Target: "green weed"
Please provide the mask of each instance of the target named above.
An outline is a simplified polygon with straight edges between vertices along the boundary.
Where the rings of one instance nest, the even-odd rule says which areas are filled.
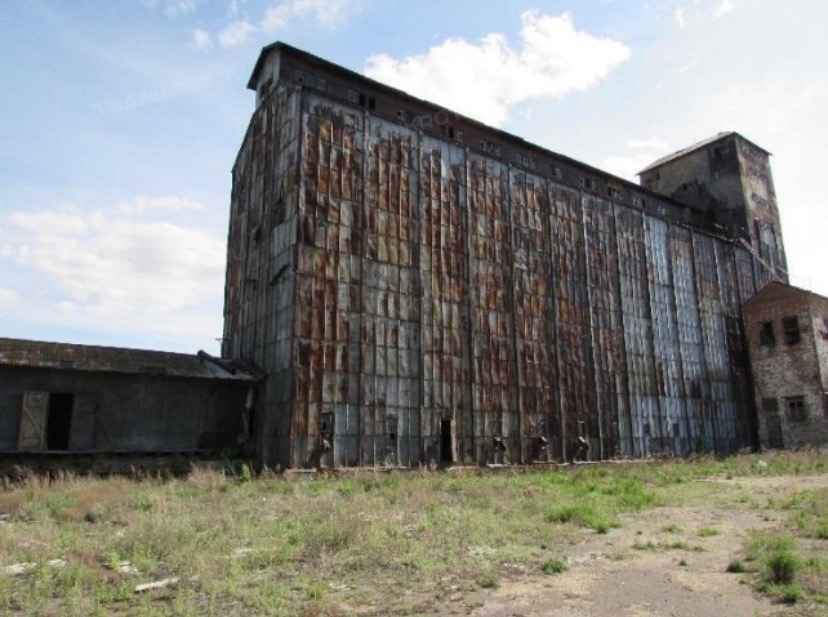
[[[247,477],[243,468],[194,468],[187,478],[85,478],[68,475],[48,482],[32,477],[25,486],[0,493],[0,510],[5,516],[0,537],[0,564],[33,563],[38,565],[18,577],[0,576],[0,613],[15,615],[183,615],[264,614],[281,615],[350,614],[347,606],[374,606],[376,614],[437,613],[433,599],[450,588],[466,590],[498,586],[503,569],[515,566],[554,575],[562,563],[548,557],[581,539],[585,529],[608,533],[625,514],[661,505],[708,504],[733,505],[744,491],[735,485],[694,480],[757,475],[755,455],[717,459],[711,457],[626,466],[584,467],[565,472],[548,471],[457,476],[425,469],[407,474],[360,472],[344,477],[291,482],[267,472]],[[800,548],[793,536],[816,538],[828,532],[823,492],[811,490],[785,503],[789,536],[755,535],[747,545],[745,559],[767,588],[796,596],[796,585],[807,598],[819,598],[826,579],[824,558]],[[825,463],[814,453],[764,453],[763,476],[790,473],[825,473]],[[764,558],[782,550],[798,557],[791,584],[773,583]],[[675,538],[677,542],[638,541],[636,550],[679,551],[704,550]],[[135,595],[134,585],[169,577],[179,577],[180,584],[161,591]],[[666,525],[664,533],[681,533],[677,525]],[[609,555],[610,560],[625,558],[626,550]],[[48,565],[60,557],[66,565]]]
[[[568,568],[564,562],[556,559],[552,559],[547,561],[543,563],[541,567],[541,571],[545,574],[557,574],[565,572]]]
[[[769,582],[776,584],[789,584],[793,582],[798,566],[798,560],[795,555],[787,551],[777,551],[768,556],[766,561],[767,575]]]

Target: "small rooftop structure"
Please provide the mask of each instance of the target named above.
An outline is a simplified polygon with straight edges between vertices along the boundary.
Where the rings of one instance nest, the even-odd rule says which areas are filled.
[[[732,131],[724,131],[702,140],[658,159],[640,171],[637,175],[642,175],[665,164],[681,158],[685,156],[731,137],[735,136],[749,144],[767,155],[771,155],[771,153],[747,139],[739,133]]]

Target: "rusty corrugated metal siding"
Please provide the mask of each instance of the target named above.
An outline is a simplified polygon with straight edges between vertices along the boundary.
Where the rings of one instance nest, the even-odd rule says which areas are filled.
[[[294,301],[299,264],[297,257],[299,182],[300,92],[277,87],[253,116],[233,170],[233,184],[228,241],[227,278],[225,293],[225,330],[222,353],[230,357],[254,361],[268,375],[259,391],[255,431],[258,451],[262,459],[271,464],[283,461],[281,457],[291,449],[291,418],[301,406],[300,392],[306,392],[309,371],[300,361],[300,346],[293,330],[299,328],[296,317],[304,312]]]
[[[621,202],[561,184],[554,177],[374,115],[305,89],[278,83],[255,114],[235,167],[227,291],[226,354],[252,358],[269,372],[268,384],[259,405],[261,438],[267,461],[296,467],[310,464],[411,466],[430,462],[497,463],[571,459],[578,436],[589,441],[591,458],[687,453],[695,448],[729,451],[747,444],[743,424],[748,412],[738,305],[757,288],[753,260],[746,249]]]

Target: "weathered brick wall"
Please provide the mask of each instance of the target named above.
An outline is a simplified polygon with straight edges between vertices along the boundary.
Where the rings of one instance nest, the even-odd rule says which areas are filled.
[[[773,439],[773,415],[778,413],[782,443],[785,447],[797,447],[828,442],[828,425],[824,413],[824,375],[823,366],[828,366],[828,346],[821,333],[825,328],[822,317],[813,315],[808,293],[789,288],[787,292],[778,294],[772,298],[749,305],[745,310],[745,323],[754,377],[756,403],[758,411],[760,444],[764,447],[779,446]],[[799,322],[800,340],[794,344],[786,344],[782,320],[796,316]],[[793,397],[803,397],[805,420],[793,419],[788,403]],[[774,344],[761,344],[760,331],[764,322],[773,323]],[[776,400],[777,410],[773,410],[769,403]]]

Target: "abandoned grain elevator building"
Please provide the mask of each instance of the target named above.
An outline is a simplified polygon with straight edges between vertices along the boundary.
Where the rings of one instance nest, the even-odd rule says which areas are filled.
[[[756,443],[755,411],[740,306],[769,280],[786,280],[784,251],[767,152],[736,133],[723,133],[657,162],[642,172],[639,186],[364,77],[280,42],[263,48],[247,86],[256,92],[256,106],[234,167],[227,270],[223,356],[252,360],[266,372],[256,403],[257,448],[263,463],[285,467],[383,465],[528,463],[571,459],[579,437],[588,442],[590,459],[698,450],[729,452]]]

